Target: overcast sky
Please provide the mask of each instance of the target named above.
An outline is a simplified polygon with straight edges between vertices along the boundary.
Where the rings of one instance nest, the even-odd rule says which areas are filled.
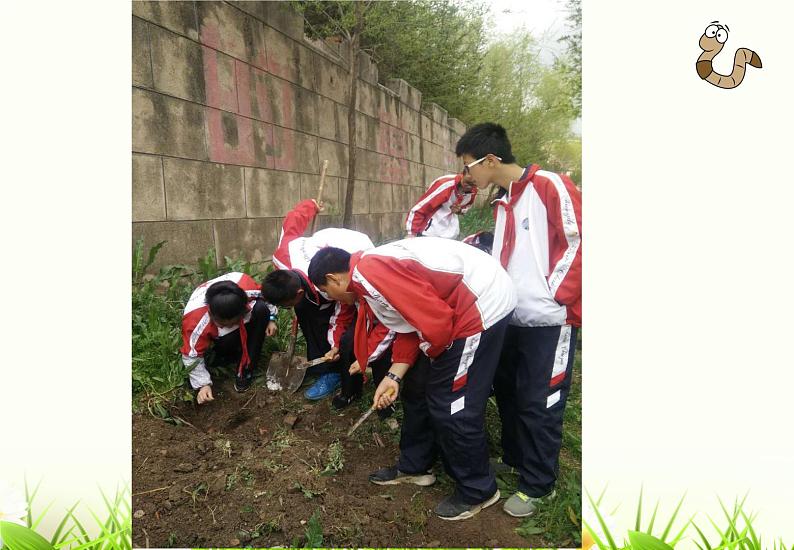
[[[566,33],[566,17],[565,0],[489,0],[490,9],[495,31],[500,34],[508,34],[524,26],[540,43],[543,62],[549,63],[554,60],[554,55],[564,51],[564,45],[557,40]]]

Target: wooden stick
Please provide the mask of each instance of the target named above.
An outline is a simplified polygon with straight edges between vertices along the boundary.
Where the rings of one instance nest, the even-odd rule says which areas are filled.
[[[163,487],[156,489],[146,491],[135,493],[131,496],[137,496],[141,495],[160,491],[165,490],[170,488],[172,486],[165,486],[167,487]]]
[[[205,431],[201,430],[191,423],[180,417],[172,414],[172,417],[202,433]]]
[[[328,165],[328,160],[324,160],[321,167],[320,181],[317,198],[318,207],[321,202],[325,183],[325,179]],[[319,211],[312,221],[311,231],[312,235],[315,231],[318,215],[319,217]]]

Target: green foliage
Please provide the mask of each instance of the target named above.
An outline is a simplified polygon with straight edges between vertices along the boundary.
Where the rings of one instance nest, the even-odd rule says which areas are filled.
[[[701,550],[764,550],[762,539],[753,526],[756,515],[745,512],[746,495],[741,501],[736,499],[730,512],[721,499],[719,502],[724,518],[719,521],[707,516],[708,521],[716,536],[710,539],[696,522],[693,515],[679,527],[673,528],[685,497],[680,499],[664,527],[654,533],[659,507],[659,501],[643,527],[643,492],[641,488],[637,508],[634,529],[627,532],[628,540],[624,540],[622,545],[615,539],[615,534],[611,532],[600,510],[603,493],[595,500],[588,492],[587,496],[596,515],[597,524],[593,525],[584,520],[585,526],[600,550],[621,550],[631,548],[637,550],[671,550],[688,535],[692,535],[690,528],[694,529],[698,537],[693,543]],[[781,540],[772,542],[774,550],[787,550],[787,545]],[[598,536],[598,531],[604,534],[603,539]]]
[[[500,123],[506,128],[518,164],[537,163],[547,169],[558,171],[579,169],[578,165],[564,166],[561,161],[575,161],[576,157],[564,146],[571,138],[570,126],[575,117],[575,111],[570,99],[571,91],[564,71],[558,67],[548,67],[540,63],[537,43],[530,33],[521,31],[492,43],[486,53],[474,108],[467,115],[467,121],[478,122],[491,121]]]
[[[108,550],[112,549],[131,550],[131,495],[128,486],[118,489],[112,500],[100,490],[101,495],[106,508],[102,518],[89,508],[88,510],[93,519],[100,534],[96,536],[89,535],[88,531],[75,515],[79,502],[68,508],[49,541],[45,539],[35,531],[50,510],[52,503],[46,506],[39,514],[34,516],[33,510],[40,483],[31,491],[25,479],[25,493],[28,504],[28,513],[25,527],[5,522],[0,522],[0,537],[3,541],[3,548],[10,550],[37,550],[62,549],[81,550],[85,549],[96,550]]]
[[[473,91],[477,84],[476,76],[481,67],[485,42],[484,19],[486,8],[483,3],[471,1],[436,0],[420,1],[364,1],[360,48],[370,54],[378,66],[380,82],[385,82],[391,78],[402,78],[421,91],[423,100],[440,104],[454,117],[461,117],[468,111],[474,99]],[[292,3],[304,14],[307,35],[316,39],[347,39],[353,34],[355,22],[354,3],[347,1],[301,1]]]
[[[567,17],[569,32],[559,40],[567,45],[566,56],[558,62],[558,66],[564,73],[571,90],[571,97],[575,115],[581,116],[581,91],[582,37],[581,33],[582,21],[582,13],[581,0],[567,0],[566,5],[568,13]]]
[[[344,466],[343,446],[338,440],[336,440],[329,445],[327,455],[329,459],[321,473],[323,475],[331,475],[342,470]]]
[[[321,547],[323,543],[323,530],[320,521],[319,510],[315,510],[310,519],[308,520],[305,531],[306,543],[303,547],[310,548],[314,548]]]
[[[495,223],[494,224],[493,211],[489,204],[484,206],[471,208],[466,214],[459,216],[460,226],[460,239],[464,238],[479,231],[489,231],[493,232]]]
[[[422,92],[422,101],[437,103],[447,110],[451,117],[464,118],[470,113],[476,100],[479,83],[477,76],[482,69],[485,46],[484,16],[487,8],[484,3],[475,1],[431,0],[427,1],[397,1],[375,2],[367,14],[367,23],[362,36],[362,47],[377,61],[381,83],[390,78],[402,78]]]

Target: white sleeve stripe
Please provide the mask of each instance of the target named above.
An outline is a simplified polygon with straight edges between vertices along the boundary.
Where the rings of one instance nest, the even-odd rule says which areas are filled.
[[[285,264],[283,263],[274,255],[272,256],[272,260],[278,269],[280,269],[285,270],[290,268]]]
[[[189,340],[189,344],[190,348],[189,357],[197,357],[198,355],[195,346],[198,340],[210,321],[209,312],[206,312],[199,321],[194,329],[191,334]]]
[[[433,192],[428,195],[417,203],[414,206],[409,213],[406,223],[406,230],[410,231],[413,224],[413,219],[416,212],[423,206],[433,198],[445,190],[456,185],[454,179],[441,185]]]
[[[375,349],[368,359],[368,364],[378,359],[386,350],[391,345],[395,338],[397,333],[390,330],[381,342],[379,342]]]
[[[353,280],[361,284],[365,289],[372,299],[385,309],[396,311],[395,309],[377,289],[367,280],[360,273],[357,268],[354,268],[353,275]]]
[[[334,333],[336,329],[337,325],[337,319],[339,314],[341,310],[341,302],[336,302],[334,312],[329,319],[329,327],[327,333],[327,340],[331,347],[334,347]]]
[[[548,178],[554,185],[559,195],[562,224],[568,246],[563,255],[554,267],[549,277],[549,285],[552,295],[555,295],[572,265],[581,242],[581,238],[572,201],[564,184],[559,175],[551,172],[539,171],[538,175]]]

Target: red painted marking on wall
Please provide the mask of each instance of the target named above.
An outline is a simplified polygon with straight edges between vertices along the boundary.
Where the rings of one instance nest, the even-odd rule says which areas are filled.
[[[206,101],[211,106],[227,110],[238,111],[237,92],[234,79],[230,82],[221,82],[218,65],[218,52],[205,46],[202,46],[202,53],[205,83]]]
[[[289,82],[281,81],[281,101],[282,125],[292,128],[296,128],[297,124],[295,113],[295,98],[296,94],[292,85]]]
[[[200,26],[200,41],[204,44],[216,49],[221,49],[221,40],[220,33],[217,21],[204,19]]]
[[[288,129],[278,127],[274,127],[273,131],[275,155],[274,153],[275,167],[278,170],[295,170],[297,166],[295,159],[295,132]]]
[[[267,76],[265,72],[252,68],[255,82],[255,98],[259,120],[260,119],[267,122],[273,122],[273,108],[269,90],[267,84]]]
[[[226,116],[231,116],[235,118],[237,133],[237,144],[233,145],[225,141],[222,110],[207,108],[206,116],[210,158],[213,162],[243,165],[256,165],[253,144],[253,131],[251,119],[227,113]]]
[[[247,116],[251,116],[250,78],[249,66],[235,59],[235,67],[236,83],[238,94],[238,112],[242,115]]]

